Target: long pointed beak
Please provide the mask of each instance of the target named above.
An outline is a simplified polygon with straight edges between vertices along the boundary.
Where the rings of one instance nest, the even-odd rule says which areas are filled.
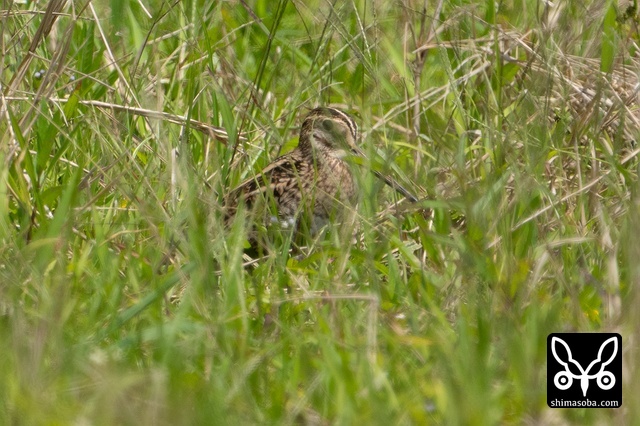
[[[376,177],[382,180],[386,184],[395,190],[402,195],[408,200],[413,203],[418,202],[418,198],[414,195],[398,182],[392,178],[372,169],[372,171]],[[367,158],[363,151],[357,147],[352,147],[353,152],[357,155],[363,158]]]
[[[404,187],[392,178],[388,177],[377,171],[373,170],[374,175],[380,179],[392,188],[402,195],[406,197],[406,199],[414,203],[418,202],[418,198],[411,193]]]

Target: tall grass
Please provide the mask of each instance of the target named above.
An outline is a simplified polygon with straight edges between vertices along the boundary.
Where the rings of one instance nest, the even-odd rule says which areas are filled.
[[[634,423],[638,418],[638,270],[640,219],[638,207],[637,14],[636,2],[507,2],[235,1],[4,2],[0,11],[0,342],[0,423],[5,424],[566,424]],[[288,234],[270,234],[264,256],[248,259],[244,247],[249,227],[241,216],[225,224],[223,201],[229,190],[296,145],[300,121],[308,108],[331,103],[357,116],[370,163],[361,166],[362,203],[352,214],[357,232],[338,224],[298,246]],[[618,331],[624,339],[624,408],[550,410],[546,405],[546,336],[560,331]],[[392,175],[421,198],[410,204],[372,177],[368,167]]]

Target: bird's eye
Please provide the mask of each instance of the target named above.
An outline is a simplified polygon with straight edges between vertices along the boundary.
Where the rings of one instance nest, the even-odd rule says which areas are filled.
[[[328,131],[332,131],[334,127],[333,122],[330,120],[323,120],[322,124],[322,128]]]

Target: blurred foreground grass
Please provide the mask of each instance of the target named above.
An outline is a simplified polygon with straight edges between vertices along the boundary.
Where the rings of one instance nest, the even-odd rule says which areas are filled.
[[[638,422],[639,245],[638,166],[638,19],[635,3],[567,0],[551,7],[542,2],[437,2],[209,1],[4,2],[0,11],[0,343],[0,424],[10,424],[593,424]],[[417,205],[406,204],[363,171],[363,202],[357,212],[358,242],[336,228],[289,256],[286,238],[250,267],[243,267],[244,225],[224,228],[221,201],[226,191],[296,143],[298,126],[307,108],[329,103],[357,115],[364,134],[363,147],[384,169],[424,199]],[[546,336],[560,331],[615,331],[622,334],[625,364],[623,409],[551,410],[546,407]]]

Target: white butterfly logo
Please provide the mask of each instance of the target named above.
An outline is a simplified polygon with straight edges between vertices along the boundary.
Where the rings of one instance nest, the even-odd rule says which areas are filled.
[[[616,381],[615,377],[610,371],[605,371],[605,367],[609,365],[614,359],[618,350],[618,342],[616,337],[612,337],[603,342],[599,349],[597,357],[585,370],[576,360],[573,359],[571,351],[566,342],[559,338],[554,336],[551,343],[552,352],[557,362],[563,366],[565,370],[557,373],[554,377],[554,385],[561,390],[565,390],[571,387],[573,383],[573,379],[579,379],[584,398],[585,397],[589,386],[589,379],[596,379],[597,385],[603,390],[609,390],[615,385]],[[614,345],[612,354],[606,362],[602,361],[604,348],[611,343]],[[568,360],[562,361],[556,350],[558,344],[563,346],[568,356]],[[577,375],[571,372],[569,368],[569,363],[574,364],[581,373]],[[594,374],[589,374],[592,368],[599,363],[601,363],[599,370]]]

